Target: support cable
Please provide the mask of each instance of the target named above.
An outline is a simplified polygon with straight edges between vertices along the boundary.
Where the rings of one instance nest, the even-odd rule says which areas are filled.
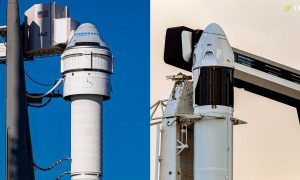
[[[26,94],[27,97],[37,99],[44,97],[48,95],[54,91],[57,87],[63,80],[65,78],[60,78],[56,83],[49,91],[44,94],[35,96],[28,94]]]
[[[53,86],[56,84],[54,83],[50,84],[42,83],[34,79],[25,71],[25,75],[33,82],[39,85],[44,86]]]
[[[65,175],[69,174],[73,177],[74,176],[79,176],[86,175],[93,176],[102,177],[102,174],[99,172],[74,172],[66,171],[64,172],[57,177],[56,180],[58,180],[64,176]]]
[[[70,171],[66,171],[64,172],[57,177],[56,180],[58,180],[64,176],[64,175],[71,174],[71,172]]]
[[[33,166],[42,171],[48,171],[52,169],[59,164],[64,161],[68,161],[66,160],[71,161],[71,158],[64,158],[60,160],[54,163],[54,164],[47,168],[44,168],[40,167],[34,163]]]
[[[50,103],[53,98],[53,94],[54,94],[52,91],[51,95],[45,103],[41,105],[35,105],[28,103],[27,106],[35,108],[42,108],[46,106]]]

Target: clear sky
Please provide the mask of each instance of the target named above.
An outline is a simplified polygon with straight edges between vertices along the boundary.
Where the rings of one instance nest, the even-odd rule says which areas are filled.
[[[149,15],[150,8],[148,0],[115,0],[103,1],[91,0],[87,1],[73,0],[56,0],[57,5],[67,5],[71,10],[71,17],[77,20],[81,23],[89,22],[95,24],[109,46],[115,58],[114,73],[112,79],[113,92],[111,100],[104,102],[104,176],[103,180],[143,180],[149,179],[149,120],[148,116],[149,112],[149,44]],[[56,161],[65,157],[70,157],[70,103],[62,100],[64,99],[54,99],[49,105],[41,109],[29,108],[30,124],[34,155],[34,159],[37,164],[43,167],[48,167]],[[46,83],[52,83],[57,78],[61,77],[60,70],[60,59],[57,55],[57,57],[37,59],[25,63],[25,71],[37,80]],[[0,180],[4,180],[5,144],[5,65],[0,65],[0,166]],[[69,162],[65,162],[60,165],[49,172],[43,172],[36,170],[36,180],[50,180],[55,179],[61,172],[70,170]],[[38,0],[20,0],[20,12],[23,12],[34,4],[50,1]],[[26,79],[27,87],[28,91],[37,93],[46,92],[49,88],[41,87]],[[6,24],[6,2],[0,1],[0,25]],[[22,20],[24,13],[20,13]],[[68,176],[62,179],[70,179]]]
[[[294,68],[300,70],[300,60],[299,56],[300,48],[299,44],[300,40],[300,1],[294,0],[287,1],[277,0],[198,0],[151,0],[151,97],[151,102],[153,103],[160,99],[164,99],[169,97],[174,83],[165,79],[165,76],[175,74],[184,71],[163,63],[163,57],[165,32],[168,27],[185,26],[195,29],[202,29],[211,23],[218,23],[224,30],[231,45],[240,49]],[[234,116],[248,122],[248,125],[234,126],[234,180],[299,180],[300,176],[300,127],[296,111],[296,109],[269,99],[248,92],[241,89],[235,89],[235,103]],[[155,154],[155,129],[153,127],[151,137],[151,161],[153,165]],[[152,168],[151,175],[153,180],[154,166],[150,167]]]

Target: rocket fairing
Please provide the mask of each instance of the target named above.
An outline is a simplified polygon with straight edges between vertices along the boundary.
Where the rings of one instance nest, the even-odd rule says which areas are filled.
[[[110,77],[113,72],[113,59],[110,50],[101,37],[99,32],[94,25],[87,23],[80,25],[68,43],[66,49],[61,57],[61,72],[65,75],[63,90],[63,95],[65,99],[71,101],[71,156],[72,160],[71,167],[71,172],[72,180],[81,180],[85,179],[92,180],[102,180],[102,110],[103,100],[107,100],[110,99],[111,88]]]
[[[204,115],[205,118],[194,123],[194,180],[232,180],[232,130],[233,124],[231,120],[233,111],[233,83],[234,61],[234,55],[224,32],[218,24],[210,24],[203,32],[200,39],[195,48],[193,58],[193,72],[194,106],[194,115]]]

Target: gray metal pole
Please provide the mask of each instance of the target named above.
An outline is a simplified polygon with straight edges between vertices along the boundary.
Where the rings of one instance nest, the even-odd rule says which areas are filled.
[[[28,114],[26,99],[26,92],[24,72],[24,67],[22,53],[22,49],[19,12],[18,0],[8,0],[7,13],[7,50],[6,73],[6,180],[34,180],[34,170],[32,164],[32,156]]]

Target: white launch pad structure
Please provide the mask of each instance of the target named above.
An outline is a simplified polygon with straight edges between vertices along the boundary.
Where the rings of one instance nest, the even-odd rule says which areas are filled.
[[[157,102],[151,108],[151,118],[150,125],[157,125],[155,175],[155,180],[233,180],[233,166],[233,125],[245,124],[248,123],[233,117],[233,87],[243,88],[248,91],[261,95],[286,104],[296,108],[300,117],[300,71],[285,66],[255,55],[230,47],[224,32],[218,24],[211,24],[204,30],[194,30],[184,27],[168,28],[166,38],[164,59],[166,63],[185,70],[193,71],[193,77],[181,74],[166,77],[175,82],[169,99]],[[158,117],[154,116],[160,105],[164,116]]]

